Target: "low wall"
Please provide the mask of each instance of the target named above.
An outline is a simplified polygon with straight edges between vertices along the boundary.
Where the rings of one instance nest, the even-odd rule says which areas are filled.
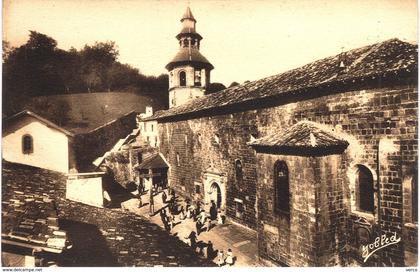
[[[89,205],[99,207],[103,207],[104,203],[103,190],[104,192],[102,178],[105,173],[103,172],[92,172],[94,173],[89,173],[67,174],[68,178],[66,184],[66,197],[67,199],[75,201]]]

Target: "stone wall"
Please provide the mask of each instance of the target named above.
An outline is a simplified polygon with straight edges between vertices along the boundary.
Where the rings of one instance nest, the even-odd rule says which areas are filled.
[[[369,88],[356,90],[288,103],[269,108],[263,108],[227,114],[161,123],[159,129],[162,152],[171,164],[170,183],[187,196],[194,194],[194,182],[202,182],[206,169],[213,167],[227,175],[227,216],[249,227],[257,228],[256,213],[256,204],[257,160],[255,151],[246,144],[253,137],[259,137],[280,132],[301,120],[307,120],[330,125],[350,143],[343,163],[346,170],[343,189],[347,192],[340,192],[340,180],[336,181],[336,189],[325,184],[322,192],[330,189],[332,195],[321,201],[330,204],[324,208],[329,210],[324,216],[329,217],[324,223],[327,236],[321,236],[326,248],[332,247],[333,239],[327,228],[332,225],[345,225],[344,219],[337,215],[343,207],[334,202],[336,198],[343,197],[343,203],[347,202],[349,217],[347,228],[343,230],[349,237],[353,236],[353,220],[365,220],[373,222],[372,227],[390,235],[395,232],[402,238],[402,180],[407,173],[402,169],[416,165],[417,155],[417,89],[414,84],[384,88]],[[375,192],[375,211],[373,215],[357,213],[352,203],[354,177],[350,170],[357,164],[362,164],[372,170],[372,174],[376,177],[379,168],[380,194],[380,209],[378,205],[378,194]],[[403,242],[381,249],[381,262],[376,265],[404,265]],[[234,165],[235,159],[240,159],[244,170],[244,177],[242,185],[235,181]],[[235,215],[235,198],[244,199],[244,217],[239,219]],[[322,265],[334,265],[338,263],[327,257]],[[260,243],[264,243],[265,235],[260,232]],[[378,164],[378,145],[380,148]],[[279,255],[274,257],[282,261]],[[260,213],[259,217],[268,216]],[[374,181],[376,188],[377,177]],[[338,245],[343,245],[341,240]]]
[[[74,145],[75,156],[77,161],[77,168],[79,171],[86,171],[94,169],[92,162],[97,158],[104,155],[108,151],[116,144],[119,139],[124,139],[127,135],[131,133],[134,128],[136,128],[136,113],[133,112],[118,119],[108,123],[86,134],[80,134],[75,136]]]

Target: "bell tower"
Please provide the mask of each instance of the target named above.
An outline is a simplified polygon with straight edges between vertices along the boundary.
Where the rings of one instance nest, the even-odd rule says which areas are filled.
[[[178,52],[172,60],[166,65],[166,68],[169,72],[169,108],[181,105],[192,99],[203,96],[206,89],[210,82],[210,71],[215,67],[199,52],[202,36],[196,32],[196,21],[189,7],[188,6],[181,19],[182,27],[181,31],[176,37],[179,43],[179,48]]]

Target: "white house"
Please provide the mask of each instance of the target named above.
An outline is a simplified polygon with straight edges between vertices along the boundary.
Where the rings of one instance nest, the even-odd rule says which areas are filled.
[[[159,145],[158,129],[158,125],[157,121],[153,120],[154,121],[145,121],[142,119],[153,116],[153,108],[150,106],[146,106],[146,110],[145,113],[143,113],[139,114],[139,119],[138,126],[140,130],[140,136],[142,140],[147,142],[151,147],[158,147]]]
[[[71,145],[74,135],[73,133],[53,123],[30,111],[25,110],[14,115],[6,119],[4,125],[2,141],[2,156],[6,161],[24,164],[47,169],[62,172],[68,172],[72,167],[74,163],[74,158]]]

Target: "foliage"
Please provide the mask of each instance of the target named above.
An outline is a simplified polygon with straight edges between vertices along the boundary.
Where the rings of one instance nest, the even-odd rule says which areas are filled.
[[[221,83],[214,82],[216,83],[211,83],[207,89],[206,92],[206,94],[210,94],[218,92],[222,90],[226,89],[225,85],[224,85]]]
[[[30,31],[29,39],[26,44],[13,49],[7,41],[3,41],[3,112],[7,115],[21,110],[25,101],[29,98],[39,96],[74,93],[117,91],[129,91],[134,93],[152,96],[163,105],[167,104],[168,75],[152,76],[145,76],[129,65],[118,62],[119,51],[117,45],[113,41],[97,42],[92,45],[85,45],[80,51],[73,48],[67,51],[58,48],[56,40],[44,34],[34,31]]]

